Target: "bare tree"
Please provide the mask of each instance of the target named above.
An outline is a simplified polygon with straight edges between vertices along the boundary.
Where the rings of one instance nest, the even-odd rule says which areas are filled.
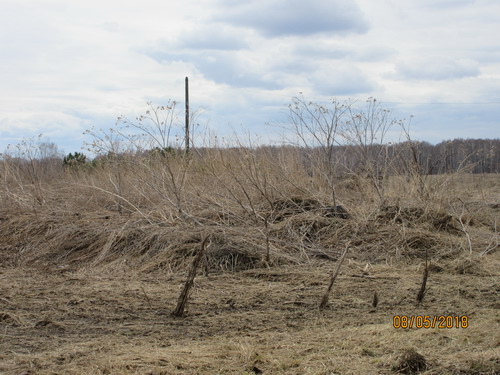
[[[339,130],[349,111],[349,105],[334,100],[327,106],[322,105],[308,101],[302,97],[294,97],[291,104],[289,106],[291,126],[295,136],[298,137],[298,145],[305,147],[308,150],[307,157],[312,159],[310,165],[313,173],[325,180],[330,188],[333,206],[337,206],[337,201],[335,183],[336,166],[335,151],[335,146],[338,142]],[[316,147],[320,152],[318,153],[313,152]]]
[[[389,144],[386,144],[386,137],[388,132],[398,121],[392,117],[390,110],[382,106],[380,102],[373,98],[367,98],[365,106],[360,107],[353,105],[348,105],[348,118],[343,124],[341,135],[346,145],[350,145],[353,152],[358,163],[353,172],[370,180],[378,195],[381,202],[383,202],[385,197],[385,182],[389,173],[392,158],[389,152]]]

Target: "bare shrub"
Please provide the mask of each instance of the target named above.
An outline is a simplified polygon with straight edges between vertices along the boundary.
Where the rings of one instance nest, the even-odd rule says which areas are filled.
[[[176,271],[187,266],[185,260],[193,240],[203,228],[211,227],[214,246],[206,253],[209,270],[237,270],[287,263],[311,262],[317,259],[334,260],[338,244],[352,240],[350,254],[369,261],[422,259],[427,251],[432,260],[446,259],[463,251],[493,253],[497,244],[495,202],[484,203],[488,209],[473,210],[467,205],[460,180],[465,175],[428,176],[419,156],[423,149],[405,144],[383,144],[390,129],[399,124],[373,98],[361,106],[333,101],[329,108],[298,98],[290,108],[291,123],[301,145],[254,146],[252,141],[235,138],[194,148],[187,157],[179,148],[174,136],[180,127],[174,113],[175,105],[148,107],[149,112],[133,121],[120,118],[115,128],[105,131],[92,128],[90,147],[97,156],[83,168],[63,168],[61,159],[57,165],[41,157],[55,150],[47,145],[28,152],[26,157],[5,154],[0,161],[1,235],[14,250],[20,262],[33,263],[67,262],[77,267],[78,262],[97,265],[123,258],[147,271],[162,268]],[[414,150],[416,157],[402,162],[403,155],[412,155]],[[474,191],[476,182],[471,181],[467,193]],[[421,189],[414,185],[421,177],[424,185]],[[414,168],[416,175],[407,177]]]

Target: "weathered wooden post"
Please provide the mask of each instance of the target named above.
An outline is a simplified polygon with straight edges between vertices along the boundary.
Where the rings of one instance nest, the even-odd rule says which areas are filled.
[[[185,151],[187,155],[189,152],[189,94],[188,77],[186,77],[185,80]]]

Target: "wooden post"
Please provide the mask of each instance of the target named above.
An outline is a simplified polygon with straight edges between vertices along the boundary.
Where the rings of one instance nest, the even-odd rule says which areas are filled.
[[[185,80],[185,151],[187,155],[189,152],[189,94],[188,77],[186,77]]]

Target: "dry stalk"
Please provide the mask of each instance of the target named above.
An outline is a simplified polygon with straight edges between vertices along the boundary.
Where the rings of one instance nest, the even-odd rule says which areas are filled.
[[[210,236],[211,235],[206,235],[201,244],[200,249],[198,253],[192,263],[191,268],[188,274],[188,277],[181,292],[179,296],[177,305],[175,309],[172,313],[173,316],[180,317],[184,315],[185,306],[186,306],[189,295],[190,290],[193,285],[195,276],[196,276],[197,269],[204,255],[205,251],[206,244]]]
[[[333,285],[339,273],[340,269],[341,266],[344,260],[350,245],[350,241],[348,241],[344,250],[339,260],[338,260],[336,268],[330,279],[329,285],[327,289],[327,290],[323,296],[319,307],[321,311],[322,310],[327,306],[330,292],[331,292]]]
[[[266,255],[265,260],[268,265],[269,265],[270,261],[270,246],[269,231],[268,218],[266,217],[264,218],[265,222],[265,228],[266,246]]]
[[[143,286],[141,286],[141,289],[145,297],[150,308],[152,309],[152,306],[151,301],[145,290]]]
[[[466,229],[465,224],[464,225],[461,215],[458,219],[460,224],[461,224],[462,230],[466,236],[469,249],[469,252],[472,256],[473,251],[472,248],[472,244],[470,236]]]
[[[467,208],[465,203],[462,199],[458,198],[458,199],[462,204],[462,211],[460,215],[456,214],[459,222],[460,223],[462,232],[465,234],[467,240],[470,256],[473,252],[471,239],[469,234],[466,228],[465,224],[463,220],[463,217]],[[452,210],[456,213],[455,209]]]
[[[146,220],[147,220],[149,224],[153,224],[149,216],[144,213],[135,205],[125,198],[120,195],[116,194],[112,192],[94,185],[78,184],[77,185],[77,186],[95,189],[104,193],[108,194],[125,202],[129,205],[137,212]]]
[[[417,295],[416,299],[418,304],[422,303],[426,293],[428,290],[426,286],[429,272],[428,267],[428,251],[426,248],[425,259],[425,265],[424,270],[421,287]]]
[[[497,248],[499,244],[499,236],[497,230],[497,219],[495,216],[494,227],[494,233],[495,233],[492,237],[487,247],[482,251],[480,255],[481,257],[484,256]]]
[[[376,291],[374,291],[372,302],[372,307],[375,308],[376,308],[379,302],[379,300],[378,295]]]

